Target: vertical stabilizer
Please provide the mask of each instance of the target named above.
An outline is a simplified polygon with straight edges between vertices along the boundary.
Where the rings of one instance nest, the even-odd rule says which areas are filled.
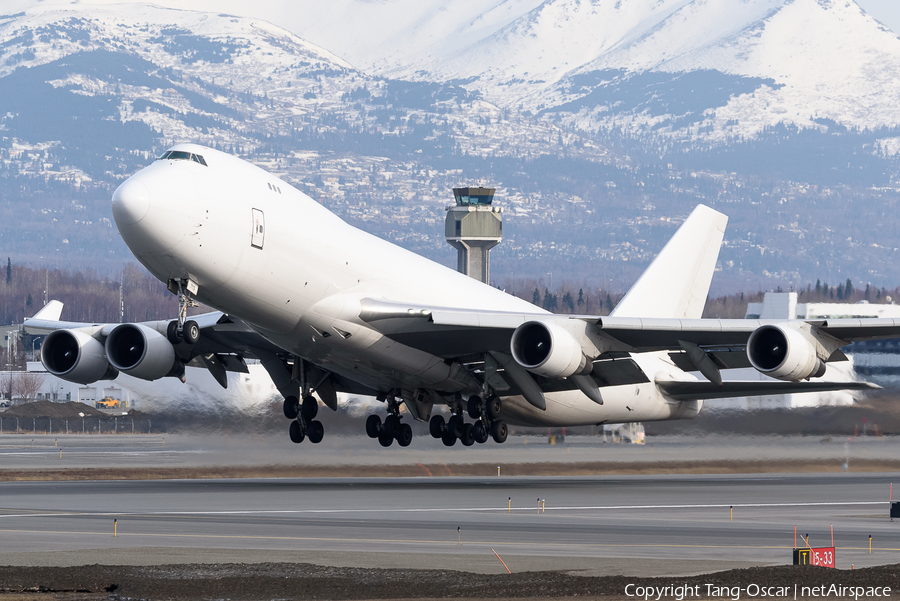
[[[700,318],[704,308],[728,217],[704,205],[698,205],[613,311],[612,315],[621,317],[684,318]]]

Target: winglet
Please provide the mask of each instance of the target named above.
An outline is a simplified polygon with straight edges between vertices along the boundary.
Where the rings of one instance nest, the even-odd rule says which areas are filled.
[[[698,205],[610,315],[620,317],[701,319],[728,218],[724,215],[704,205]]]
[[[60,320],[62,310],[64,305],[61,301],[55,300],[51,300],[30,319],[37,320],[56,321]]]

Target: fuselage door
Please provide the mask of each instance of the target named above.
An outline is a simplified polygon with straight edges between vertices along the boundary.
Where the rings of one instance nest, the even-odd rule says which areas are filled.
[[[262,211],[254,208],[252,211],[252,218],[253,228],[251,238],[251,246],[259,249],[263,248],[265,230],[264,215]]]

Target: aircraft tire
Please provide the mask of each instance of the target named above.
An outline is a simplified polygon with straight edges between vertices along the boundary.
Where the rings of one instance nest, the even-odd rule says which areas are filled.
[[[182,340],[178,333],[177,329],[178,325],[177,321],[172,321],[167,324],[166,334],[167,338],[171,344],[175,345],[179,344]]]
[[[196,344],[200,338],[200,328],[196,321],[190,320],[185,322],[182,332],[184,342],[191,345]]]
[[[388,435],[386,432],[383,432],[378,435],[378,441],[382,447],[390,447],[394,440],[393,436]]]
[[[448,447],[455,445],[457,438],[452,432],[448,431],[443,434],[442,439],[443,444]]]
[[[474,395],[470,396],[467,402],[467,411],[470,417],[471,418],[476,420],[481,417],[481,398]]]
[[[497,420],[493,423],[491,427],[491,434],[495,442],[499,443],[501,444],[507,440],[508,432],[508,428],[505,422]]]
[[[487,411],[488,415],[492,420],[496,420],[499,416],[502,409],[502,403],[499,397],[494,396],[487,400]]]
[[[372,414],[368,417],[366,421],[366,434],[371,438],[377,438],[383,429],[381,418],[377,415]]]
[[[394,415],[387,415],[384,421],[384,426],[383,430],[388,436],[392,437],[396,437],[401,425],[398,417]]]
[[[398,444],[402,447],[406,447],[410,445],[414,436],[410,424],[402,423],[399,428],[396,437]]]
[[[291,441],[297,444],[302,443],[305,437],[299,422],[293,421],[290,426],[289,431]]]
[[[433,438],[438,439],[442,437],[447,428],[447,426],[443,416],[439,414],[435,414],[431,419],[429,423],[429,432]]]
[[[459,414],[451,416],[448,422],[447,429],[448,432],[452,433],[455,438],[460,438],[462,434],[465,425],[464,418]]]
[[[301,411],[305,420],[310,421],[316,417],[318,410],[318,403],[312,395],[306,395],[303,399]]]
[[[490,436],[487,430],[482,422],[479,422],[474,425],[473,429],[475,442],[479,444],[483,444],[488,440]]]
[[[299,409],[298,398],[291,396],[284,398],[283,407],[283,411],[286,418],[291,419],[296,419],[299,413]]]
[[[463,434],[460,438],[460,440],[464,446],[471,446],[475,443],[474,428],[473,424],[467,422],[463,429]]]
[[[321,442],[324,436],[324,427],[320,421],[316,420],[310,422],[309,421],[307,435],[310,442],[314,444]]]

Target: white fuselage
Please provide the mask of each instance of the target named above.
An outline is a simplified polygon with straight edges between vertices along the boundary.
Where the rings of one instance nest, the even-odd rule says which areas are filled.
[[[380,334],[359,318],[361,298],[465,309],[527,313],[547,313],[540,308],[353,227],[304,194],[274,176],[237,158],[201,146],[181,145],[174,148],[204,156],[207,166],[188,160],[158,160],[123,183],[113,196],[113,211],[121,236],[139,261],[161,280],[192,278],[200,288],[195,296],[206,304],[244,320],[274,345],[335,373],[379,391],[424,389],[447,393],[478,394],[470,379],[439,357],[399,344]],[[688,418],[697,415],[702,403],[667,400],[652,381],[658,373],[672,379],[693,378],[675,367],[665,354],[649,353],[634,357],[652,382],[643,384],[602,388],[604,404],[599,406],[577,390],[546,394],[547,410],[540,411],[518,396],[504,402],[503,417],[513,424],[570,426],[615,422]]]

